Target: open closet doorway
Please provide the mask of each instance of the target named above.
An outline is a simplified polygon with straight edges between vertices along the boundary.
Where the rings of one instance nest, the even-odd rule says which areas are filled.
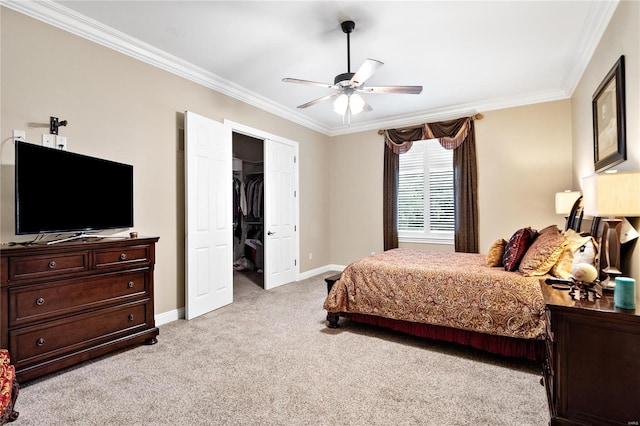
[[[264,144],[264,140],[232,131],[232,140],[233,206],[233,248],[234,290],[247,283],[252,283],[264,289]]]
[[[226,120],[220,123],[187,110],[185,117],[185,319],[191,319],[233,302],[233,266],[234,262],[233,195],[230,179],[233,172],[233,132],[262,140],[263,172],[262,205],[255,208],[261,211],[259,222],[251,225],[262,225],[261,235],[262,239],[263,288],[267,290],[296,280],[299,274],[298,194],[298,143],[261,132]],[[257,271],[260,247],[255,243],[250,251]]]
[[[299,273],[298,194],[298,143],[259,131],[236,123],[225,121],[233,129],[232,138],[234,193],[233,220],[234,226],[233,239],[234,253],[233,258],[234,278],[247,280],[267,290],[296,280]]]

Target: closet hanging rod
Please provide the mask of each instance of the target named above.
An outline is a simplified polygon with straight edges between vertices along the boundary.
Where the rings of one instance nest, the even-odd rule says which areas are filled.
[[[248,160],[235,157],[232,157],[232,160],[236,160],[245,162],[250,163],[257,164],[261,164],[265,161],[261,160]]]

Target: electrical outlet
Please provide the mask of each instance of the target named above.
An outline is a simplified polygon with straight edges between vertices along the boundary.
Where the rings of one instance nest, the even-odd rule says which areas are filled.
[[[54,148],[55,146],[55,135],[49,134],[42,134],[42,145],[50,148]]]
[[[309,253],[309,260],[312,260],[313,256],[312,253]]]
[[[67,139],[66,137],[57,135],[56,137],[55,135],[56,144],[56,148],[60,149],[61,150],[67,150]]]
[[[26,141],[26,135],[25,131],[13,129],[13,137],[14,141]]]

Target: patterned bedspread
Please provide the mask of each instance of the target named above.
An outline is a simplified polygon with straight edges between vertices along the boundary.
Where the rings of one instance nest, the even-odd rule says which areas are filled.
[[[355,261],[347,266],[325,300],[324,307],[328,312],[359,313],[395,319],[443,326],[497,335],[528,339],[544,339],[544,302],[539,283],[539,277],[526,277],[516,272],[506,272],[503,268],[486,266],[484,255],[478,254],[437,252],[408,249],[396,249]]]

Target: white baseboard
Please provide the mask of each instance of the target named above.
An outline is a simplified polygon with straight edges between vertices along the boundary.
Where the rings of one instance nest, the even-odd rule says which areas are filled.
[[[185,315],[184,308],[185,307],[181,308],[155,315],[155,320],[156,326],[160,326],[180,319],[184,319]]]
[[[185,312],[184,307],[155,315],[155,321],[157,327],[177,320],[185,318]],[[298,277],[298,281],[310,278],[323,273],[331,271],[338,271],[342,272],[346,266],[344,265],[338,265],[332,264],[300,273]]]
[[[342,272],[346,266],[343,265],[325,265],[325,266],[300,273],[297,280],[302,280],[307,279],[326,272],[333,271],[338,271]]]

